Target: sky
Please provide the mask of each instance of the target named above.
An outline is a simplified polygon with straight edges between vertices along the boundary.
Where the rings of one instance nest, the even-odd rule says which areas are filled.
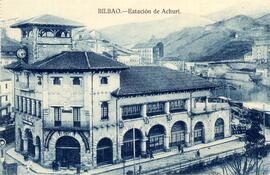
[[[138,9],[151,9],[149,10],[158,9],[180,9],[181,13],[187,13],[204,16],[208,14],[223,10],[243,1],[255,1],[253,0],[2,0],[0,2],[2,19],[7,20],[16,18],[17,19],[23,19],[43,14],[51,14],[74,20],[84,24],[90,28],[97,29],[103,28],[109,26],[126,23],[144,22],[145,21],[156,20],[173,16],[168,14],[156,15],[143,15],[121,14],[98,14],[98,8],[118,8],[122,10],[125,10],[129,8]]]

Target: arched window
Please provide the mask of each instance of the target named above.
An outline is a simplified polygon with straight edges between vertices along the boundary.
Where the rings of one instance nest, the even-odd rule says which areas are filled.
[[[38,35],[40,37],[55,37],[55,35],[53,31],[49,29],[40,29]]]
[[[194,128],[194,142],[197,143],[204,143],[204,126],[202,122],[198,122],[198,124],[197,122]]]
[[[35,155],[35,148],[33,142],[33,137],[32,133],[30,129],[26,129],[25,134],[26,132],[27,142],[28,146],[27,144],[27,150],[30,155],[30,156],[34,157]]]
[[[112,141],[108,138],[104,138],[100,140],[97,145],[97,163],[98,165],[102,164],[106,164],[114,162],[113,161],[113,156]]]
[[[123,143],[122,148],[121,155],[123,159],[130,159],[134,157],[139,157],[141,154],[141,147],[142,135],[140,130],[136,129],[129,129],[125,134],[123,138]]]
[[[108,102],[102,102],[101,105],[101,120],[108,120],[109,118],[109,116],[108,113],[109,115]]]
[[[184,122],[180,121],[176,122],[172,127],[171,132],[171,140],[170,145],[172,146],[176,146],[180,144],[185,144],[185,140],[186,124]]]
[[[216,120],[215,125],[215,140],[223,139],[224,137],[224,123],[223,119],[220,118]]]
[[[149,131],[148,135],[149,139],[148,137],[148,143],[147,145],[149,150],[155,151],[156,150],[163,150],[164,148],[165,133],[165,129],[164,126],[160,125],[154,125]]]
[[[63,167],[67,167],[72,166],[74,167],[79,165],[80,163],[80,143],[74,138],[70,136],[63,136],[57,140],[56,145],[56,161],[60,162],[60,165]]]

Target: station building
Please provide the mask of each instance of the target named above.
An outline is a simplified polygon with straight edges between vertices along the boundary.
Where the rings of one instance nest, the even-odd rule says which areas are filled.
[[[146,157],[147,150],[158,152],[170,151],[180,144],[190,147],[199,144],[207,143],[231,136],[230,117],[230,109],[227,103],[211,102],[207,99],[211,96],[211,90],[217,86],[197,76],[157,66],[144,66],[130,67],[102,55],[92,52],[77,51],[73,49],[72,36],[72,29],[82,26],[72,21],[49,15],[45,15],[29,19],[13,25],[10,27],[20,28],[22,32],[22,43],[27,49],[27,58],[9,65],[5,67],[14,73],[15,99],[16,143],[16,152],[23,154],[28,153],[32,159],[45,167],[51,167],[53,161],[58,161],[62,167],[79,165],[94,168],[101,165],[119,163],[133,158]]]

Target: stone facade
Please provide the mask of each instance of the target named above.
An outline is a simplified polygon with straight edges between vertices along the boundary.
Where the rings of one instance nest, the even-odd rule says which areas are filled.
[[[185,124],[178,134],[184,134],[184,141],[186,146],[192,146],[200,142],[207,143],[215,140],[217,132],[222,135],[221,139],[230,136],[230,111],[228,103],[209,103],[210,91],[206,89],[174,92],[162,92],[158,94],[138,95],[118,97],[112,93],[120,89],[120,69],[80,71],[80,72],[63,70],[39,71],[24,70],[18,69],[15,73],[16,80],[14,83],[15,87],[16,152],[29,154],[31,158],[46,167],[51,167],[55,160],[60,162],[62,166],[74,166],[78,164],[92,168],[103,164],[118,163],[133,156],[130,145],[136,143],[134,146],[136,154],[145,156],[148,150],[161,151],[170,151],[174,139],[172,129],[178,121]],[[71,49],[70,41],[72,41],[72,37],[57,38],[53,37],[39,37],[37,28],[33,27],[29,30],[27,43],[23,38],[22,42],[28,44],[29,64],[61,52],[63,48]],[[133,118],[124,118],[124,107],[136,105],[139,115]],[[180,104],[181,111],[171,111],[172,103],[176,101],[176,106]],[[161,113],[149,115],[149,110],[156,110],[158,105]],[[46,35],[51,34],[60,30],[53,28]],[[199,122],[201,127],[196,127]],[[129,131],[133,131],[132,137]],[[216,122],[221,119],[221,123]]]

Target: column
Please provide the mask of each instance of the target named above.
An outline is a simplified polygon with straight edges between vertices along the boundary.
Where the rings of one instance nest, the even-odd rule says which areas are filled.
[[[40,154],[39,151],[39,145],[35,145],[35,155],[34,159],[37,160],[39,160],[40,159],[39,154]]]
[[[143,158],[146,158],[147,157],[146,152],[147,144],[146,146],[147,140],[146,138],[143,138],[141,142],[141,154]]]
[[[185,135],[185,142],[186,146],[191,146],[190,139],[190,132],[186,132]]]
[[[27,109],[26,113],[29,114],[30,114],[31,110],[30,112],[30,99],[28,98],[26,99],[27,103]]]
[[[28,142],[27,138],[23,138],[23,152],[26,153],[28,152]]]
[[[205,100],[205,111],[208,111],[208,97],[206,95]]]
[[[23,112],[26,112],[26,98],[25,97],[21,97],[23,98]]]
[[[31,114],[34,115],[35,115],[35,101],[36,100],[32,99],[32,109]]]
[[[113,145],[113,149],[112,147],[113,151],[113,163],[119,163],[118,156],[116,153],[117,153],[116,149],[117,151],[117,145],[115,142]]]
[[[38,102],[39,101],[35,100],[35,111],[37,117],[38,115]]]
[[[120,162],[122,159],[121,154],[121,150],[123,143],[121,142],[119,142],[117,146],[118,146],[118,153],[117,157]]]
[[[165,149],[165,151],[169,151],[169,145],[170,137],[168,133],[167,135],[165,135],[164,145]]]
[[[170,102],[168,101],[166,102],[165,103],[165,113],[168,114],[170,113]]]
[[[143,104],[142,107],[141,114],[143,117],[147,117],[147,104]]]
[[[193,111],[192,98],[192,93],[190,93],[189,104],[189,112],[192,112]]]
[[[95,144],[93,144],[93,150],[92,155],[93,153],[93,158],[92,162],[94,167],[98,166],[97,165],[97,153],[96,155],[97,151],[97,145]]]

